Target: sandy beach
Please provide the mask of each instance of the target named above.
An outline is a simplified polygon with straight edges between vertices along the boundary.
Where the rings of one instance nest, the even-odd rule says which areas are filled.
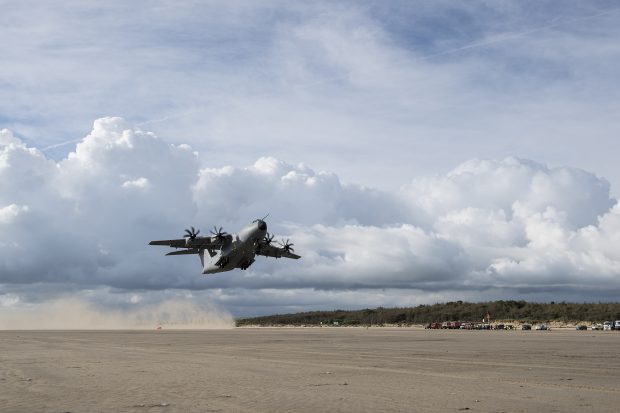
[[[228,330],[186,331],[0,331],[0,412],[11,412],[401,412],[616,412],[620,407],[620,332],[541,331],[433,331],[416,329],[360,328],[244,328]]]

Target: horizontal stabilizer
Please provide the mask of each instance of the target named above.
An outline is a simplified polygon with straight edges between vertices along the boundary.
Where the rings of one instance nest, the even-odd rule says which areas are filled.
[[[179,255],[198,254],[200,250],[196,249],[187,249],[185,250],[175,251],[167,253],[166,256],[173,255]]]

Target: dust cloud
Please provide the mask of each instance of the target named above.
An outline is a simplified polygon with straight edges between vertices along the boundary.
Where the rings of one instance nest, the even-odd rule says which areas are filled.
[[[28,307],[20,306],[0,308],[0,330],[103,330],[126,329],[156,329],[160,327],[164,329],[225,329],[234,327],[234,319],[230,313],[214,308],[204,308],[191,301],[181,300],[170,300],[154,305],[143,305],[128,309],[111,309],[94,306],[85,301],[77,299],[61,299]]]

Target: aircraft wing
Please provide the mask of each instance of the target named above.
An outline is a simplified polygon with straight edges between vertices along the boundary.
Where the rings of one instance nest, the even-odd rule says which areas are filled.
[[[212,237],[197,237],[190,240],[189,245],[186,238],[167,240],[160,240],[150,241],[149,245],[159,245],[177,248],[207,249],[220,249],[224,245],[232,241],[232,236],[228,234],[220,238]]]
[[[268,257],[280,258],[282,257],[294,259],[298,259],[302,257],[286,250],[284,248],[280,248],[267,244],[262,243],[257,247],[256,254],[261,255]]]
[[[184,239],[174,239],[172,240],[159,240],[151,241],[150,240],[149,245],[157,245],[168,246],[178,248],[182,248],[186,247],[186,240]]]

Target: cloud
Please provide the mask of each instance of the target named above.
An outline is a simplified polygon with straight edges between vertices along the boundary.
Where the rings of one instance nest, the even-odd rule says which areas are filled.
[[[102,118],[67,157],[55,162],[3,130],[0,151],[0,301],[10,303],[17,297],[26,301],[65,297],[68,292],[98,291],[88,299],[104,300],[111,289],[133,303],[165,301],[168,297],[160,292],[189,290],[217,305],[234,305],[236,313],[253,305],[238,301],[252,290],[258,307],[263,296],[279,296],[283,303],[304,291],[330,291],[334,300],[351,294],[363,297],[385,290],[398,297],[405,290],[421,301],[433,297],[471,296],[546,297],[586,295],[595,299],[620,291],[620,254],[616,248],[620,231],[620,205],[610,195],[609,182],[589,172],[570,167],[551,168],[537,162],[511,157],[498,160],[470,160],[442,175],[415,178],[395,192],[342,183],[335,173],[315,170],[304,164],[293,165],[272,157],[262,157],[247,167],[203,167],[200,156],[187,145],[173,145],[118,118]],[[215,224],[232,233],[251,220],[269,214],[270,232],[292,239],[303,260],[258,260],[250,269],[208,277],[201,276],[198,260],[193,257],[163,257],[164,249],[147,246],[149,240],[179,237],[183,229],[192,225],[206,230]]]
[[[607,176],[616,194],[620,177],[616,163],[619,90],[617,78],[619,29],[616,6],[608,0],[580,2],[567,9],[559,0],[537,4],[514,1],[424,2],[307,2],[303,4],[278,1],[248,2],[230,1],[186,2],[149,1],[136,12],[123,1],[110,0],[103,6],[64,0],[64,7],[23,0],[3,9],[0,31],[3,40],[3,64],[0,68],[0,123],[32,146],[46,148],[53,159],[63,159],[73,146],[49,147],[86,133],[93,119],[107,113],[118,113],[176,143],[188,143],[201,152],[210,167],[249,164],[267,154],[296,164],[302,160],[314,168],[336,171],[343,182],[363,182],[376,188],[393,190],[411,176],[439,174],[473,156],[500,160],[508,154],[542,160],[552,165],[574,165]]]
[[[588,172],[569,167],[551,168],[535,162],[513,158],[507,158],[502,160],[472,160],[462,164],[443,177],[415,181],[407,189],[412,202],[430,213],[443,214],[451,210],[459,210],[465,207],[478,207],[506,212],[510,212],[515,208],[514,203],[518,200],[520,210],[526,209],[525,214],[551,207],[567,213],[567,224],[574,228],[596,223],[597,217],[608,211],[615,201],[609,197],[610,187],[608,182]]]
[[[305,224],[323,223],[329,225],[341,225],[345,223],[357,223],[365,225],[381,225],[387,222],[398,222],[404,213],[403,206],[398,203],[394,195],[384,191],[355,185],[344,185],[334,173],[322,171],[316,172],[304,164],[292,165],[271,157],[263,157],[247,168],[205,168],[201,170],[193,192],[199,210],[212,211],[213,220],[239,225],[251,217],[261,217],[269,213],[279,221],[288,221]],[[234,211],[229,209],[229,205],[235,205]]]
[[[0,128],[0,149],[0,296],[36,302],[93,290],[86,300],[104,301],[112,296],[163,301],[166,291],[193,291],[195,300],[211,300],[241,312],[280,309],[362,303],[412,303],[463,297],[604,299],[618,293],[618,223],[617,116],[620,98],[617,9],[611,1],[580,2],[567,9],[562,2],[526,3],[516,1],[314,2],[147,2],[138,13],[122,1],[110,0],[103,6],[64,0],[61,7],[24,0],[4,8],[0,18],[3,63],[0,67]],[[144,247],[150,239],[179,236],[190,224],[206,230],[216,224],[229,232],[269,212],[270,231],[293,240],[304,259],[298,262],[260,260],[248,270],[205,279],[197,274],[198,260],[191,257],[162,257],[163,249]],[[106,113],[119,113],[131,121],[113,118],[94,119]]]
[[[15,204],[12,204],[0,209],[0,222],[8,224],[14,219],[21,213],[26,212],[29,210],[28,206],[19,206]]]

